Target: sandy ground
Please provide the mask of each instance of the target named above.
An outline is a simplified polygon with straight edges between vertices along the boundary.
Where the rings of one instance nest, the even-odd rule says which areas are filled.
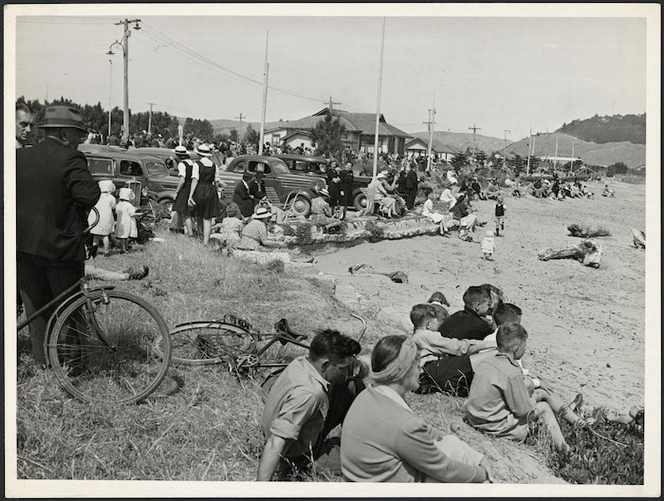
[[[503,289],[508,300],[523,308],[523,324],[531,335],[523,364],[569,400],[580,390],[590,406],[603,405],[622,412],[634,404],[642,404],[644,397],[645,277],[645,251],[633,247],[631,228],[645,229],[645,186],[615,183],[616,198],[577,199],[561,201],[536,199],[529,196],[521,199],[506,198],[507,217],[505,233],[497,238],[494,261],[481,260],[479,243],[464,242],[455,237],[431,236],[361,245],[316,257],[320,272],[336,276],[337,297],[356,309],[377,312],[381,320],[408,331],[412,329],[408,316],[411,306],[424,301],[436,290],[443,292],[451,304],[450,313],[463,309],[462,294],[468,286],[491,282]],[[538,261],[537,252],[547,247],[561,248],[581,241],[568,235],[566,227],[571,223],[600,225],[609,229],[612,236],[596,238],[603,250],[601,268],[592,269],[572,260]],[[395,284],[383,275],[348,274],[348,266],[364,263],[381,272],[405,271],[409,277],[408,284]],[[493,201],[473,201],[479,220],[489,220],[488,228],[492,228]],[[478,242],[483,238],[485,229],[479,227],[474,236]],[[602,187],[595,183],[591,189],[599,193]]]

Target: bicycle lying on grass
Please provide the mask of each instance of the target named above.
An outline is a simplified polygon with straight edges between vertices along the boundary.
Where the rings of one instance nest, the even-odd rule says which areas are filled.
[[[16,326],[19,332],[44,312],[56,307],[47,324],[44,348],[48,363],[62,387],[73,397],[86,402],[120,404],[139,402],[154,392],[164,379],[170,363],[171,339],[167,325],[158,311],[142,298],[107,285],[91,288],[87,279],[83,278]],[[159,356],[155,356],[153,348],[158,345]]]
[[[191,322],[178,325],[170,333],[172,340],[172,355],[171,359],[174,364],[191,365],[213,365],[226,363],[238,374],[247,374],[251,369],[266,368],[278,369],[289,365],[281,362],[274,363],[262,362],[261,357],[273,344],[280,343],[283,347],[289,343],[309,350],[309,345],[305,342],[309,336],[293,331],[284,317],[274,324],[274,333],[262,334],[254,329],[249,323],[232,315],[226,315],[220,320]],[[351,315],[361,321],[363,326],[357,342],[360,342],[366,330],[366,323],[363,318],[355,314]],[[157,343],[154,349],[155,353],[159,351],[161,344]],[[259,348],[259,342],[266,342]]]

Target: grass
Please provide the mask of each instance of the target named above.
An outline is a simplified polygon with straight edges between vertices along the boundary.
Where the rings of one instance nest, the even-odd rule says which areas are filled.
[[[59,479],[245,481],[254,480],[263,446],[261,423],[263,396],[260,386],[264,373],[257,373],[238,379],[226,365],[204,366],[171,366],[165,380],[154,394],[141,404],[122,406],[82,403],[69,397],[61,390],[52,374],[38,369],[29,355],[25,333],[19,335],[19,355],[17,381],[17,470],[19,479]],[[117,284],[119,288],[143,297],[161,312],[170,328],[182,322],[218,319],[229,313],[245,319],[261,332],[270,333],[274,323],[284,316],[296,331],[308,334],[329,327],[356,336],[361,327],[349,310],[334,298],[327,282],[317,275],[309,275],[272,265],[261,266],[226,257],[182,236],[159,232],[166,242],[149,244],[142,250],[97,260],[97,266],[117,270],[142,262],[150,265],[150,275],[144,280]],[[485,436],[462,422],[465,399],[439,394],[407,396],[413,410],[434,426],[446,432],[451,430],[494,462],[497,482],[522,483],[560,483],[547,466],[547,452],[537,445],[524,445]],[[379,338],[385,335],[404,333],[398,327],[380,322],[375,310],[357,311],[369,322],[363,341],[363,353],[368,353]],[[287,361],[304,352],[300,347],[275,345],[265,355],[264,361]],[[298,479],[305,481],[340,481],[323,470],[318,470]]]

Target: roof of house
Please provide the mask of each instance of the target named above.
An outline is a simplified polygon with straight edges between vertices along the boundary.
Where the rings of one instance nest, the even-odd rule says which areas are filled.
[[[461,151],[457,148],[451,145],[442,142],[436,139],[433,139],[432,144],[432,148],[436,153],[440,153],[459,154]],[[414,138],[406,142],[405,147],[406,150],[410,148],[419,143],[424,147],[428,149],[428,141],[421,138]]]
[[[298,129],[291,132],[290,132],[282,138],[282,140],[286,140],[298,135],[303,135],[308,137],[312,137],[314,135],[308,130],[304,130]]]
[[[348,132],[354,132],[366,135],[375,135],[375,127],[376,115],[372,113],[352,113],[336,109],[332,109],[333,116],[338,117],[340,121]],[[291,121],[286,121],[269,131],[270,132],[281,129],[294,130],[306,130],[315,127],[318,122],[324,119],[329,111],[328,107],[323,109],[312,115]],[[382,113],[379,119],[379,135],[408,138],[413,136],[387,123]]]

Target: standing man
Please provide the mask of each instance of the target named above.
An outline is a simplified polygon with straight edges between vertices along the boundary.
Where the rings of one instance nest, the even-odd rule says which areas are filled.
[[[267,440],[259,463],[257,481],[270,481],[275,473],[282,479],[292,472],[308,467],[312,461],[328,467],[334,472],[340,472],[340,460],[339,447],[325,441],[326,435],[342,422],[354,398],[364,387],[361,380],[368,374],[368,367],[355,357],[361,350],[358,342],[334,330],[327,329],[317,334],[312,341],[308,356],[301,356],[292,361],[273,383],[266,400],[262,421],[262,429]]]
[[[345,164],[345,170],[340,173],[340,219],[345,220],[348,206],[353,204],[353,190],[354,174],[352,169],[353,165],[350,161]]]
[[[406,178],[405,182],[407,193],[406,201],[406,205],[408,210],[413,210],[418,189],[418,177],[416,172],[412,165],[409,162],[406,166]]]
[[[17,149],[17,170],[16,174],[17,196],[17,270],[18,282],[28,317],[41,308],[84,276],[85,249],[83,231],[87,225],[86,213],[95,205],[101,194],[98,184],[93,179],[87,167],[85,156],[76,149],[87,133],[83,119],[79,110],[70,106],[48,106],[45,111],[44,125],[39,126],[45,129],[46,138],[34,147]],[[46,360],[43,346],[48,320],[53,310],[49,309],[36,318],[30,326],[33,357],[42,368],[46,368]]]
[[[16,103],[16,149],[27,147],[32,145],[31,142],[32,130],[34,126],[32,110],[25,104],[23,103]]]

